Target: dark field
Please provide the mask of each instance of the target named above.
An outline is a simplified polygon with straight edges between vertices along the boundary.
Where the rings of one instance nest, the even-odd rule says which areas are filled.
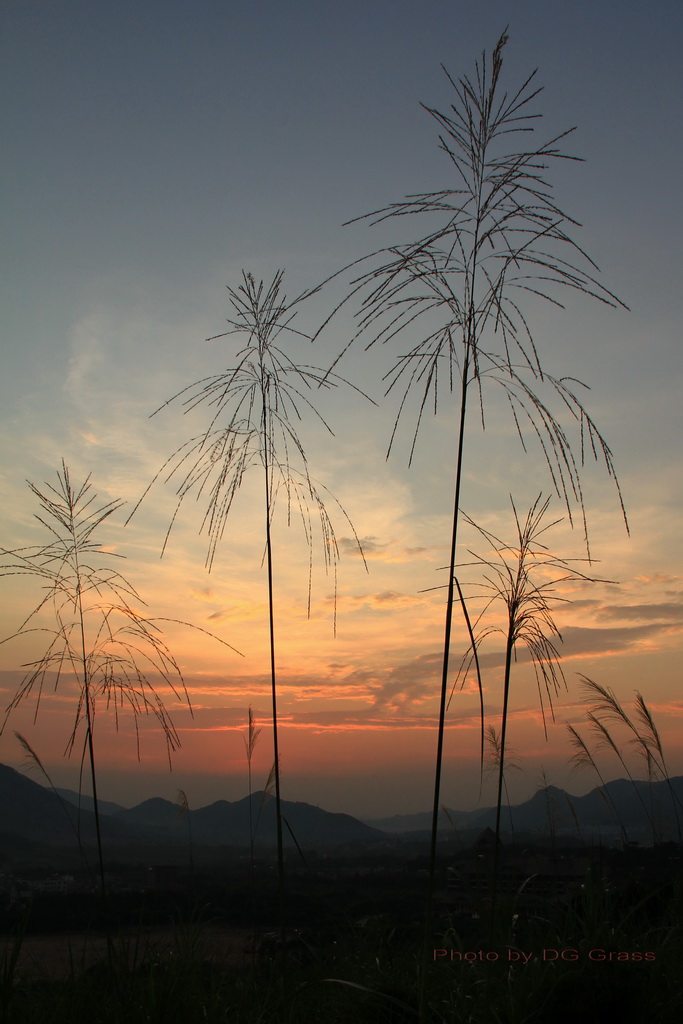
[[[111,893],[107,935],[95,895],[36,895],[22,906],[5,907],[6,935],[0,973],[2,1020],[8,1024],[79,1022],[185,1024],[197,1022],[311,1024],[418,1021],[419,981],[426,971],[427,1003],[422,1019],[433,1024],[546,1022],[596,1024],[615,1017],[623,1024],[679,1022],[683,1008],[680,974],[683,952],[680,850],[671,843],[661,850],[598,851],[581,882],[577,876],[582,862],[575,851],[554,851],[555,874],[550,850],[526,850],[546,872],[520,876],[527,859],[507,859],[493,917],[486,887],[486,857],[442,863],[433,933],[425,948],[423,931],[424,871],[418,860],[361,862],[326,858],[326,863],[290,871],[285,942],[277,925],[276,886],[268,863],[250,877],[218,884],[218,869],[188,879],[176,878],[174,889]]]

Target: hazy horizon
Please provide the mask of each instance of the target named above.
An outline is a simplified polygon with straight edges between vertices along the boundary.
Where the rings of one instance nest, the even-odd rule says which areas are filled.
[[[187,798],[189,810],[198,810],[219,801],[234,803],[248,797],[247,783],[236,777],[223,778],[204,775],[194,778],[190,775],[181,779],[175,772],[146,777],[143,784],[135,782],[132,776],[127,779],[120,773],[103,772],[98,779],[98,796],[101,801],[115,803],[126,809],[138,806],[151,798],[160,798],[178,804],[180,789]],[[429,804],[405,807],[401,798],[390,794],[384,807],[375,795],[369,804],[360,783],[355,787],[346,779],[336,785],[326,780],[314,785],[306,778],[287,779],[295,795],[288,794],[282,799],[319,807],[328,812],[347,814],[363,820],[370,820],[419,814],[432,814]],[[564,785],[550,778],[512,782],[510,786],[510,802],[513,807],[524,803],[546,785],[565,790],[572,797],[583,796],[602,786],[597,778],[585,773],[580,776],[569,776]],[[471,798],[458,803],[456,790],[454,801],[443,801],[442,806],[453,811],[464,812],[476,809],[496,807],[495,778],[484,782],[481,797]],[[56,789],[78,793],[78,774],[59,765],[50,776]],[[50,785],[40,771],[21,762],[11,767],[50,791]],[[615,771],[604,782],[627,780],[626,773]],[[262,792],[266,781],[254,779],[253,794]],[[307,788],[319,795],[320,800],[306,797]],[[84,795],[91,797],[86,779],[83,790]],[[391,791],[387,780],[383,784]],[[428,776],[424,781],[432,782]]]

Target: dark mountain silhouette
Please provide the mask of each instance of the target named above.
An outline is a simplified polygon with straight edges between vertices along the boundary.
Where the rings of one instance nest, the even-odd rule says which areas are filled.
[[[64,800],[73,805],[92,812],[94,803],[91,796],[84,794],[80,794],[76,791],[59,787],[55,787],[54,791]],[[110,801],[102,800],[98,801],[100,815],[111,815],[125,809],[122,805]]]
[[[0,819],[3,831],[13,833],[32,840],[44,840],[49,836],[50,842],[59,844],[73,841],[78,815],[72,805],[62,801],[51,791],[11,768],[0,764]],[[82,821],[82,828],[87,832],[91,816],[86,813]]]
[[[583,796],[573,796],[554,786],[541,788],[528,800],[510,808],[502,807],[501,828],[503,833],[516,832],[543,835],[574,836],[592,840],[599,837],[609,840],[626,836],[627,840],[643,842],[680,840],[679,825],[683,829],[683,776],[666,781],[644,782],[619,779],[597,788]],[[441,832],[494,828],[496,817],[495,806],[466,812],[450,810],[440,812],[439,827]],[[426,832],[431,826],[431,811],[369,820],[372,826],[394,834]]]
[[[124,822],[128,824],[164,830],[164,829],[177,830],[178,824],[183,812],[179,805],[162,798],[155,797],[146,800],[130,809],[121,808],[112,816],[117,823]]]
[[[256,846],[271,845],[275,842],[276,829],[274,800],[260,792],[235,802],[221,800],[199,809],[189,811],[193,842],[205,845],[227,845],[248,846],[250,842],[249,821],[249,804],[251,799],[251,816]],[[282,811],[285,821],[285,844],[294,845],[294,838],[301,845],[333,845],[375,840],[381,835],[378,831],[348,815],[332,813],[306,803],[282,801]],[[164,835],[177,838],[186,834],[186,823],[178,805],[154,797],[129,810],[122,810],[113,817],[113,821],[144,826],[147,832],[153,829],[157,837]]]
[[[550,836],[609,842],[626,839],[646,843],[680,839],[679,822],[683,823],[683,776],[669,781],[648,783],[617,780],[577,798],[553,786],[543,788],[522,804],[503,809],[501,821],[504,839],[511,831],[540,838]],[[250,843],[250,802],[255,845],[259,850],[270,849],[275,845],[275,811],[273,798],[260,792],[235,802],[217,801],[205,807],[185,812],[175,803],[156,797],[128,809],[109,802],[101,816],[102,833],[110,859],[169,859],[186,850],[191,835],[195,850],[217,851],[219,847],[247,848]],[[92,851],[95,838],[94,815],[86,806],[89,801],[83,798],[77,810],[78,794],[65,789],[60,795],[7,766],[0,765],[0,860],[48,859],[52,850],[78,852],[78,845]],[[285,844],[305,848],[371,844],[387,840],[387,832],[420,841],[431,820],[430,812],[382,819],[364,823],[349,815],[332,813],[306,803],[282,801]],[[440,824],[442,835],[457,833],[461,839],[495,827],[495,807],[466,812],[445,811]]]
[[[25,848],[26,839],[53,848],[78,847],[77,831],[81,843],[89,846],[94,842],[95,832],[94,813],[84,807],[86,800],[81,800],[81,810],[77,810],[78,794],[68,790],[59,795],[7,766],[0,765],[0,860],[3,851],[17,855],[19,847]],[[126,856],[133,855],[134,846],[186,846],[189,833],[186,815],[177,804],[160,798],[152,798],[128,810],[108,803],[107,812],[101,815],[101,830],[111,856],[118,856],[125,848]],[[382,833],[348,815],[331,813],[308,804],[282,801],[282,810],[285,820],[285,844],[292,846],[297,842],[301,847],[334,846],[374,841],[383,837]],[[205,847],[229,846],[248,847],[250,843],[249,820],[249,797],[236,802],[218,801],[206,807],[188,812],[193,843]],[[253,828],[257,847],[272,847],[275,842],[275,820],[274,801],[260,792],[251,796]]]
[[[94,814],[84,809],[79,810],[72,804],[55,793],[7,766],[0,764],[0,860],[22,864],[47,865],[53,863],[57,852],[67,854],[76,864],[85,860],[94,863],[96,835]],[[120,828],[112,827],[111,820],[104,816],[101,822],[102,837],[107,844],[131,842],[135,838],[123,824]]]

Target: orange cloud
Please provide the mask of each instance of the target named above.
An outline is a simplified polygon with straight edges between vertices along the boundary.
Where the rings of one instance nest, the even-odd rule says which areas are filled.
[[[667,603],[660,603],[629,605],[614,605],[602,607],[598,612],[598,617],[602,619],[621,619],[642,621],[643,620],[679,620],[683,624],[683,602],[669,602]]]

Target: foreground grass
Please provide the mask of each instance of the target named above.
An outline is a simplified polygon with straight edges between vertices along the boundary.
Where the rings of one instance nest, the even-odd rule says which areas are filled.
[[[614,1017],[624,1024],[652,1021],[667,1023],[682,1020],[683,1000],[679,971],[683,956],[681,887],[678,882],[648,893],[639,888],[610,893],[595,885],[543,914],[517,913],[512,898],[494,923],[483,917],[444,920],[427,963],[422,963],[420,926],[401,926],[382,916],[330,930],[312,929],[292,935],[284,951],[275,936],[245,943],[240,956],[219,953],[215,941],[221,930],[194,916],[168,930],[167,942],[154,942],[140,930],[115,939],[110,954],[90,963],[76,951],[60,977],[21,970],[22,934],[8,941],[0,968],[0,1007],[5,1024],[138,1024],[258,1024],[336,1024],[374,1022],[378,1024],[416,1021],[421,970],[427,972],[427,1021],[479,1024],[538,1022],[595,1024]]]

